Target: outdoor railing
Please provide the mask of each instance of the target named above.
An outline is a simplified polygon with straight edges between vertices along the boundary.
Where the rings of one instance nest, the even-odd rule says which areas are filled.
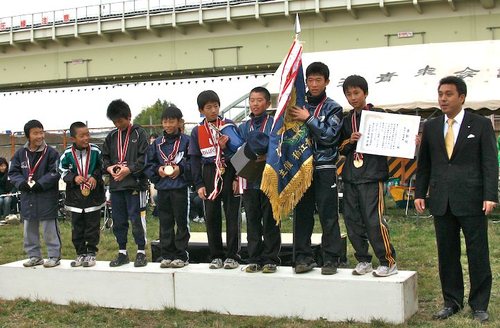
[[[6,33],[19,30],[48,27],[57,25],[72,24],[117,18],[159,14],[164,13],[191,10],[196,10],[215,7],[230,6],[260,2],[275,1],[277,0],[131,0],[127,1],[104,3],[82,7],[42,12],[4,17],[0,17],[0,33]]]

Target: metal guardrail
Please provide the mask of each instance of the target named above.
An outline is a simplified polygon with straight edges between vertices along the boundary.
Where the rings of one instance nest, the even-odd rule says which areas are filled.
[[[0,33],[8,33],[13,31],[47,27],[59,25],[72,24],[117,18],[150,15],[172,12],[192,10],[198,10],[216,7],[231,6],[261,2],[276,1],[279,0],[129,0],[127,1],[104,3],[82,7],[73,8],[19,15],[15,16],[0,17]]]

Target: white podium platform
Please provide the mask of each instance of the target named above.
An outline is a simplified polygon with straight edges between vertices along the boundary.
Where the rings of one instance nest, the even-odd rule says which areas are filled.
[[[193,264],[181,269],[160,269],[158,263],[150,263],[144,268],[134,268],[132,263],[118,268],[109,268],[109,262],[101,261],[93,268],[70,268],[70,260],[63,260],[59,267],[47,269],[40,266],[33,268],[24,268],[21,261],[0,265],[0,298],[8,300],[19,298],[48,301],[58,304],[67,304],[71,302],[80,302],[103,307],[157,310],[169,307],[189,311],[208,310],[225,314],[282,317],[299,317],[305,319],[325,319],[329,321],[344,321],[349,320],[369,322],[375,319],[393,323],[402,323],[416,313],[418,306],[416,273],[411,271],[401,271],[396,275],[384,278],[376,278],[370,275],[362,276],[353,276],[350,269],[340,269],[336,275],[322,276],[319,268],[305,274],[294,274],[291,267],[280,267],[276,274],[247,273],[239,269],[231,270],[209,270],[207,264]]]

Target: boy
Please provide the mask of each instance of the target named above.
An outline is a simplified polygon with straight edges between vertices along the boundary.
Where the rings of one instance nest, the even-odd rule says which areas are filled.
[[[168,107],[163,110],[161,118],[164,131],[162,136],[157,138],[149,147],[145,172],[158,191],[157,207],[160,224],[160,240],[162,260],[160,266],[162,268],[181,268],[188,265],[189,256],[187,249],[190,236],[188,225],[188,184],[185,175],[187,171],[187,155],[189,143],[189,137],[181,133],[179,127],[179,121],[183,116],[181,110],[176,107]],[[177,232],[173,231],[177,224]]]
[[[24,146],[16,151],[12,159],[9,175],[9,179],[21,193],[21,215],[24,221],[24,249],[30,259],[22,264],[26,267],[32,267],[43,264],[46,269],[60,265],[61,249],[61,242],[57,219],[59,193],[58,188],[58,183],[60,176],[57,170],[59,154],[55,149],[46,145],[43,125],[38,120],[29,120],[24,127],[24,133],[28,140]],[[40,224],[43,230],[42,234],[48,250],[48,260],[44,262],[41,253],[39,230]]]
[[[223,268],[228,269],[234,269],[239,266],[240,234],[240,198],[235,196],[238,186],[234,168],[228,159],[233,155],[227,146],[229,138],[219,133],[225,124],[234,124],[229,120],[219,117],[220,100],[217,94],[211,90],[205,90],[198,95],[197,102],[200,113],[205,116],[204,120],[192,130],[189,149],[192,176],[195,187],[200,198],[204,201],[205,213],[205,218],[211,262],[208,268],[215,269]],[[225,254],[222,242],[222,223],[221,202],[223,202],[226,222],[226,241],[227,249]]]
[[[129,223],[129,218],[132,224],[132,233],[138,248],[134,264],[135,268],[148,265],[145,250],[146,239],[145,234],[145,223],[141,218],[141,209],[145,207],[146,203],[147,178],[144,173],[145,158],[148,146],[148,136],[143,128],[131,123],[131,112],[128,104],[120,99],[111,102],[107,109],[107,116],[117,128],[108,134],[103,145],[103,169],[111,175],[110,184],[111,201],[112,207],[113,229],[119,248],[118,256],[110,262],[110,267],[115,267],[130,263],[126,248]]]
[[[311,237],[314,225],[314,209],[317,208],[322,228],[322,242],[323,264],[321,273],[325,275],[331,275],[336,273],[342,248],[342,244],[338,219],[338,193],[336,181],[336,162],[338,158],[337,148],[340,138],[340,131],[342,124],[342,106],[326,96],[326,88],[329,83],[329,71],[328,66],[320,62],[313,62],[306,68],[307,102],[305,108],[292,107],[290,111],[291,117],[306,124],[312,141],[314,173],[311,185],[297,205],[295,211],[294,221],[295,247],[296,252],[295,273],[302,273],[311,271],[316,265],[311,247]]]
[[[274,220],[271,205],[268,198],[260,189],[261,180],[258,180],[253,182],[249,182],[243,192],[243,202],[246,214],[247,222],[247,236],[249,260],[249,264],[246,268],[246,272],[253,273],[261,270],[265,273],[275,273],[280,262],[279,255],[281,243],[280,229]],[[269,91],[265,88],[261,87],[257,87],[251,90],[249,97],[250,108],[251,112],[249,120],[241,124],[239,128],[242,138],[247,141],[250,132],[255,131],[259,131],[269,135],[273,124],[273,118],[266,113],[267,108],[271,105],[271,97]]]
[[[96,262],[97,247],[100,237],[100,213],[105,201],[104,184],[102,178],[102,157],[100,149],[96,145],[89,143],[90,135],[88,127],[82,122],[73,122],[70,127],[70,134],[73,144],[67,148],[59,160],[59,171],[66,185],[65,208],[71,212],[72,227],[72,240],[77,256],[75,260],[71,262],[71,267],[93,267]]]
[[[368,95],[368,83],[362,76],[352,75],[345,79],[343,86],[343,91],[349,103],[353,108],[343,122],[342,131],[342,144],[340,148],[341,154],[346,156],[342,174],[344,186],[344,219],[349,239],[353,246],[358,263],[352,273],[357,276],[372,272],[371,256],[368,250],[368,240],[381,264],[372,274],[378,277],[386,277],[397,273],[397,268],[395,260],[396,253],[389,239],[389,233],[387,225],[383,217],[384,202],[383,191],[383,183],[388,177],[388,166],[386,156],[356,153],[356,144],[362,134],[358,131],[362,110],[373,110],[373,105],[365,103]]]

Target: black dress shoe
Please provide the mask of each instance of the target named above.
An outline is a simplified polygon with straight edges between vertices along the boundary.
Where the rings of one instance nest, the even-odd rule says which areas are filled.
[[[443,320],[448,318],[450,317],[459,311],[459,309],[458,308],[450,307],[444,307],[443,309],[433,315],[433,319],[439,320]]]
[[[476,311],[473,311],[473,319],[478,321],[482,323],[483,323],[489,320],[489,316],[487,311],[478,310],[474,310]]]

